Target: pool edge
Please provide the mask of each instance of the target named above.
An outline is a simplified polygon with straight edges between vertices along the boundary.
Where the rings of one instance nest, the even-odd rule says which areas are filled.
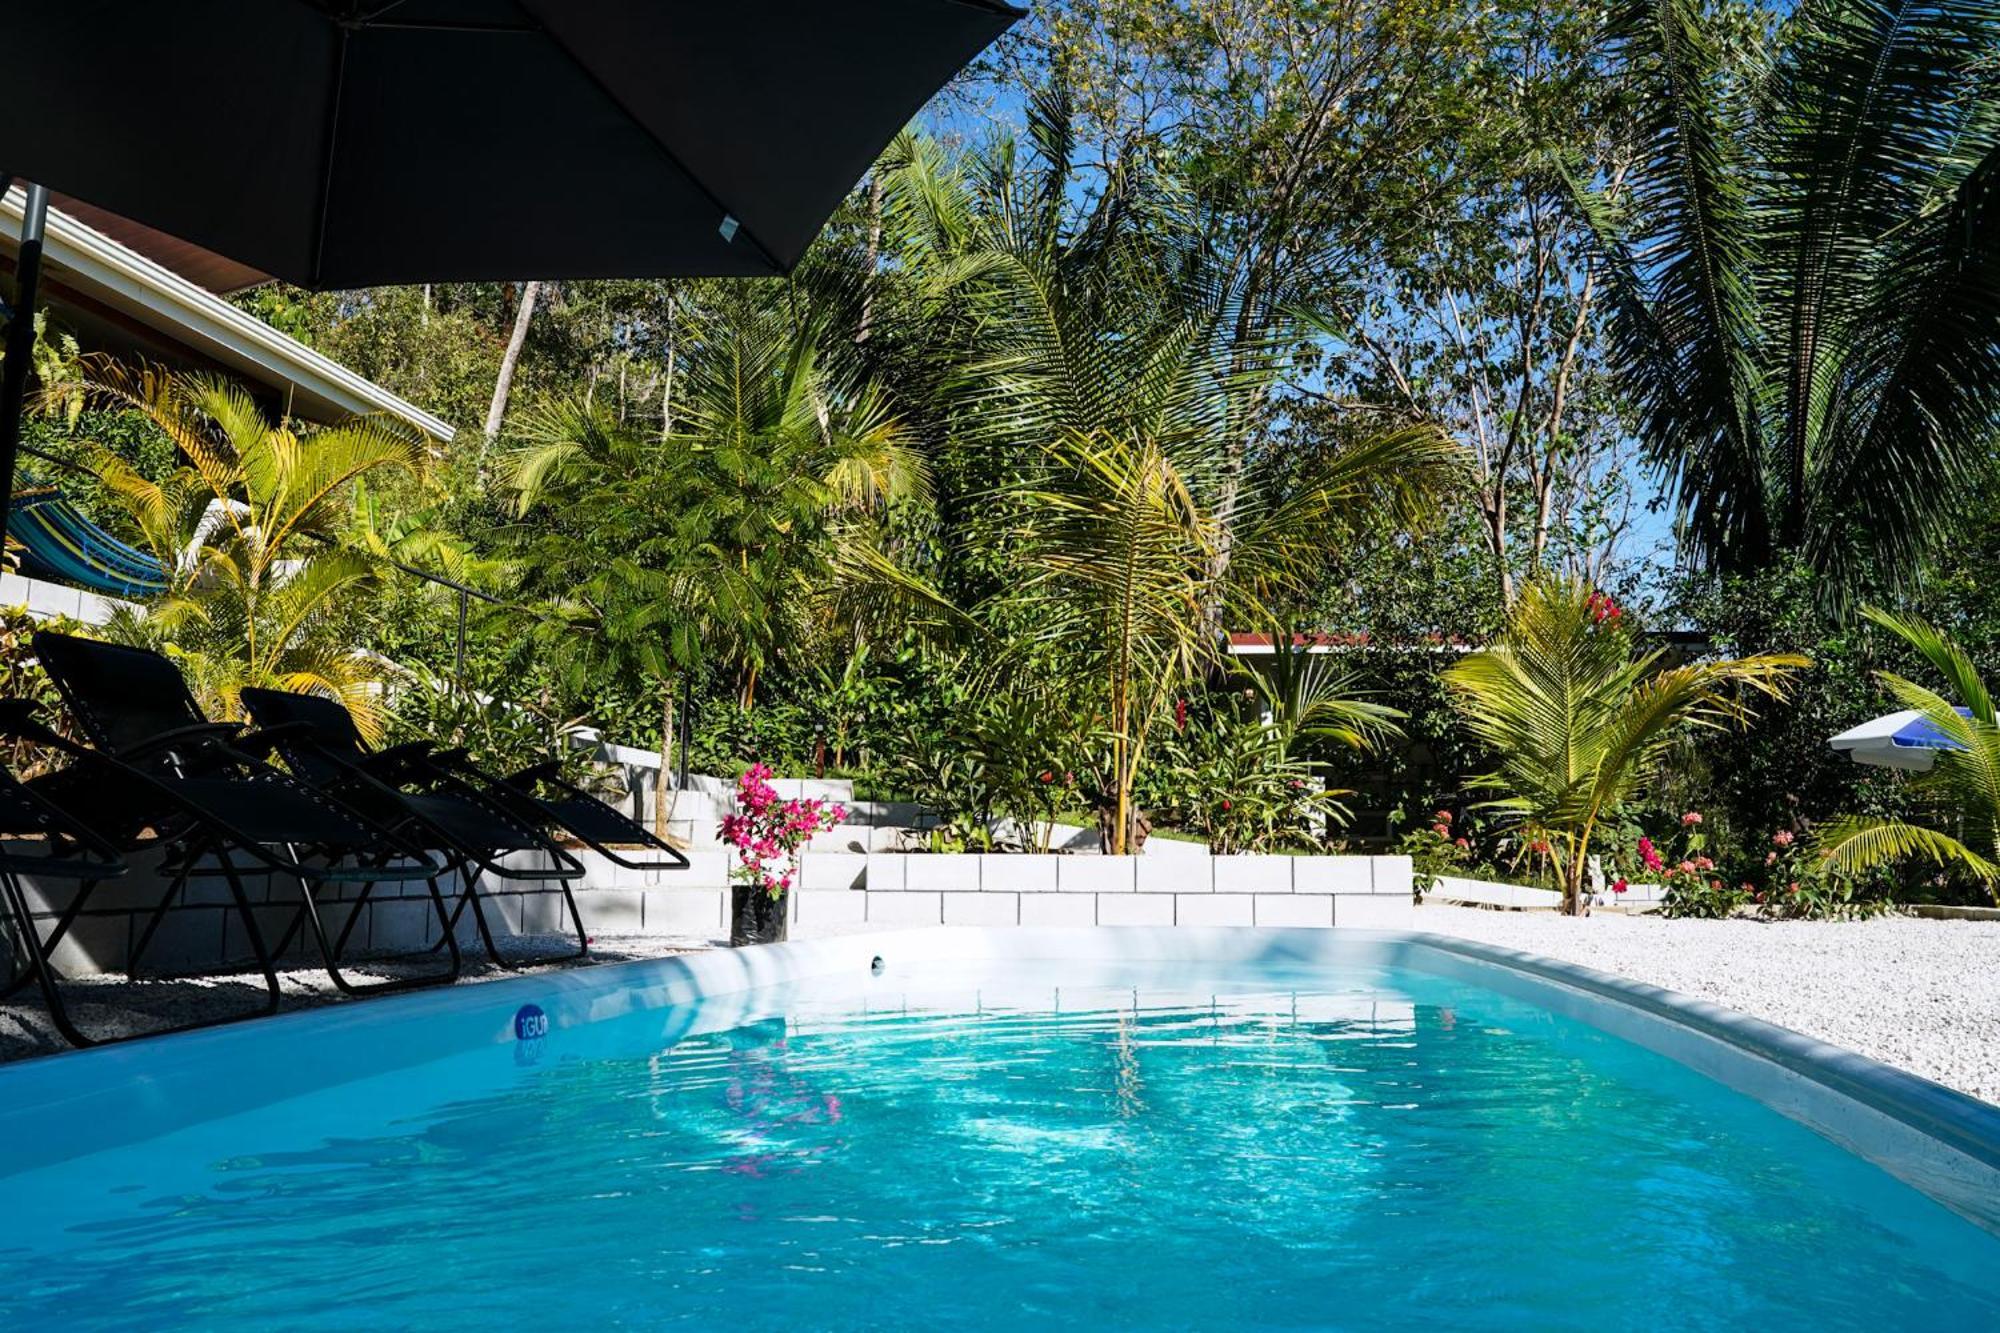
[[[36,1149],[0,1165],[6,1174],[163,1133],[180,1123],[275,1102],[357,1077],[400,1069],[447,1053],[511,1040],[518,1005],[542,1006],[554,1028],[571,1028],[638,1012],[703,1010],[705,1027],[723,1023],[766,987],[867,968],[874,960],[1005,961],[1386,963],[1451,976],[1530,1001],[1678,1062],[1799,1122],[1996,1235],[2000,1233],[2000,1108],[1852,1051],[1720,1005],[1581,965],[1430,932],[1316,928],[1186,927],[989,928],[936,926],[618,963],[301,1011],[245,1024],[0,1066],[0,1144]],[[425,1039],[384,1064],[369,1034],[422,1016]],[[249,1093],[216,1089],[211,1063],[219,1054],[266,1075]],[[274,1055],[291,1067],[268,1078]]]

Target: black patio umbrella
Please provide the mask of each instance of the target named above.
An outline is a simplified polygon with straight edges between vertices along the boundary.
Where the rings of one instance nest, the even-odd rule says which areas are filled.
[[[29,183],[18,287],[0,392],[0,527],[12,479],[47,190],[60,191],[303,286],[328,289],[404,283],[549,278],[764,275],[788,272],[849,189],[926,99],[1023,13],[994,0],[177,0],[15,0],[1,7],[0,170]]]

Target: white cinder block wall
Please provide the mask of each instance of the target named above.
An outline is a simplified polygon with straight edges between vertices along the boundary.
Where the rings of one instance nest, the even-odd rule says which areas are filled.
[[[1413,875],[1409,857],[1251,856],[1102,857],[1098,856],[860,854],[807,852],[793,906],[793,934],[800,937],[903,925],[1152,926],[1331,926],[1408,929],[1413,921]]]

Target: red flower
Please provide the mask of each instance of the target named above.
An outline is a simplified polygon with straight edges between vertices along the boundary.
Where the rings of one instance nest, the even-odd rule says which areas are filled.
[[[1629,887],[1627,880],[1621,877],[1614,881],[1612,888],[1613,894],[1623,894],[1627,892]]]

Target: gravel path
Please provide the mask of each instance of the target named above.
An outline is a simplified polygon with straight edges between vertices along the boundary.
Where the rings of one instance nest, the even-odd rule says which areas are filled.
[[[1886,918],[1857,922],[1785,922],[1678,920],[1606,912],[1583,918],[1424,904],[1417,912],[1417,928],[1524,951],[1587,966],[1722,1004],[1910,1071],[2000,1105],[2000,922]]]

